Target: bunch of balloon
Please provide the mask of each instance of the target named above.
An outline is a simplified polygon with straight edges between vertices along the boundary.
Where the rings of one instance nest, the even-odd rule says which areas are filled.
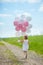
[[[22,15],[20,17],[16,17],[16,19],[14,20],[14,23],[13,23],[15,27],[15,29],[17,33],[16,34],[18,34],[19,37],[19,34],[18,33],[21,33],[21,35],[23,35],[26,34],[26,31],[28,33],[29,31],[32,28],[32,25],[28,22],[31,21],[32,18],[30,16]],[[22,33],[21,33],[22,32]]]

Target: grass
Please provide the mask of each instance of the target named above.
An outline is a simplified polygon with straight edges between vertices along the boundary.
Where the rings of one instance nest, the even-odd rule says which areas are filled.
[[[30,49],[33,50],[39,54],[43,54],[43,35],[39,35],[41,36],[35,36],[29,37],[30,45]]]
[[[3,45],[5,45],[1,42],[0,41],[0,46]]]
[[[32,50],[38,53],[39,54],[43,54],[43,35],[39,35],[35,36],[29,36],[28,38],[30,47],[29,50]],[[18,38],[3,38],[4,41],[9,42],[9,43],[17,46],[22,47],[22,43],[18,43],[17,40],[18,42]],[[23,37],[19,38],[22,39],[22,38]]]

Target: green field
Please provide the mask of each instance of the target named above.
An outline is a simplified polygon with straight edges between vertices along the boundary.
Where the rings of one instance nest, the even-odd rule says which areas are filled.
[[[30,46],[29,50],[32,50],[38,53],[39,54],[43,54],[43,35],[40,35],[36,36],[30,36],[28,37]],[[22,43],[18,43],[18,38],[3,38],[4,41],[9,42],[9,43],[17,46],[22,47]],[[21,36],[20,39],[22,38]]]

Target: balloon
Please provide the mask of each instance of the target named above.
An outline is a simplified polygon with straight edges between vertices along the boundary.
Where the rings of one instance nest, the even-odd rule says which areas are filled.
[[[19,24],[18,25],[20,29],[22,28],[22,24],[21,23]]]
[[[19,22],[21,23],[25,20],[22,19],[20,19]]]
[[[25,14],[21,15],[21,20],[25,20],[25,15],[23,15]]]
[[[26,32],[29,33],[31,32],[30,28],[33,26],[30,24],[29,25],[27,28]]]
[[[28,21],[31,21],[32,18],[28,16],[29,17],[26,17],[27,22]]]
[[[26,21],[22,24],[24,24],[24,26],[28,26],[30,24]]]
[[[29,26],[28,25],[27,30],[28,30],[33,27],[32,26],[30,23]]]
[[[24,13],[22,16],[21,14],[21,18],[24,19],[25,17]]]
[[[29,29],[25,32],[30,33],[32,31]]]
[[[14,21],[14,25],[17,26],[19,24],[18,21]]]
[[[29,28],[32,28],[32,26],[33,25],[29,24]]]
[[[22,32],[26,32],[26,27],[23,26],[21,30]]]
[[[14,29],[16,29],[16,31],[20,31],[20,27],[18,26]]]
[[[18,32],[22,31],[23,33],[27,31],[28,32],[31,27],[32,29],[32,25],[28,23],[30,22],[27,21],[31,21],[31,16],[28,15],[28,13],[23,13],[22,15],[15,17],[14,26],[15,26],[15,30]]]

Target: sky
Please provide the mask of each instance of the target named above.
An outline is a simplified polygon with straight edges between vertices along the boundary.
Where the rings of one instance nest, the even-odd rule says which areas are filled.
[[[43,34],[43,0],[0,0],[0,37],[14,37],[16,33],[15,26],[13,24],[14,21],[16,16],[18,16],[20,14],[25,13],[29,13],[27,14],[31,15],[32,20],[29,22],[32,24],[31,33],[28,34],[33,35],[38,35]]]

